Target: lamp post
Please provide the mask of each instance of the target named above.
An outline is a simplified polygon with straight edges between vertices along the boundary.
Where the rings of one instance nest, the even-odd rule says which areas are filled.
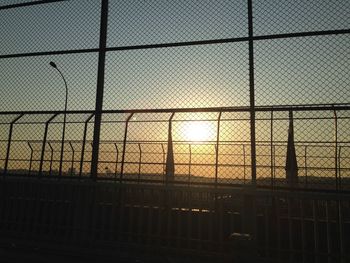
[[[67,83],[64,77],[64,76],[55,63],[51,61],[49,64],[50,64],[50,66],[57,70],[64,82],[65,88],[65,102],[64,113],[63,128],[62,135],[61,148],[60,157],[59,172],[59,176],[63,175],[62,174],[63,157],[64,147],[65,134],[66,118],[67,105],[68,95],[68,90]]]

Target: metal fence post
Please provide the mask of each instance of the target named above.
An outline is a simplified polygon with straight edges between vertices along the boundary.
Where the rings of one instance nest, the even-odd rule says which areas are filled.
[[[219,153],[219,149],[220,131],[220,124],[222,112],[220,111],[218,116],[217,123],[217,135],[215,149],[216,149],[215,156],[215,186],[217,186],[218,180],[218,169]]]
[[[256,183],[256,147],[255,124],[255,97],[254,74],[254,41],[253,36],[254,38],[253,31],[253,5],[252,0],[248,0],[248,26],[249,48],[249,74],[250,96],[250,118],[251,152],[251,176],[252,184],[255,185]]]
[[[190,143],[189,146],[189,169],[188,173],[189,173],[188,182],[190,185],[191,179],[191,174],[192,158],[192,148]]]
[[[335,171],[336,187],[337,192],[339,190],[339,186],[338,169],[338,123],[337,112],[334,108],[333,112],[334,114],[334,167]]]
[[[243,184],[245,184],[246,180],[246,151],[245,146],[247,146],[243,143],[242,147],[243,153]]]
[[[305,165],[305,186],[307,189],[308,185],[308,175],[307,160],[307,147],[308,147],[306,144],[305,149],[304,155],[305,161],[304,159]]]
[[[162,153],[162,164],[163,172],[163,176],[165,176],[166,170],[166,164],[165,157],[166,159],[166,154],[163,143],[161,143]],[[165,179],[164,177],[164,181],[165,183]]]
[[[59,113],[55,113],[45,124],[45,128],[43,141],[42,145],[41,156],[39,168],[39,177],[42,176],[42,172],[44,159],[45,149],[47,137],[47,133],[49,124],[58,114]]]
[[[255,193],[254,191],[256,184],[257,169],[256,164],[256,141],[255,118],[255,94],[254,71],[254,55],[253,14],[253,0],[247,0],[248,8],[248,27],[249,49],[249,84],[250,88],[249,92],[250,96],[250,128],[251,150],[251,184],[253,188],[253,192],[249,192],[249,194],[245,195],[244,200],[245,209],[244,213],[246,222],[246,226],[249,234],[251,234],[252,239],[253,243],[252,252],[253,257],[255,257],[256,251],[256,218],[255,197]]]
[[[27,142],[29,149],[30,147],[30,158],[29,165],[28,174],[30,177],[32,167],[33,153],[34,152],[33,148],[30,143],[29,141]]]
[[[139,160],[138,175],[138,183],[140,182],[141,176],[142,159],[142,148],[140,143],[138,143],[139,155]]]
[[[50,163],[49,174],[51,177],[52,173],[52,169],[53,157],[54,151],[52,146],[50,142],[48,142],[48,144],[50,148],[51,153],[50,158]]]
[[[91,172],[90,177],[95,180],[97,179],[98,169],[98,161],[100,138],[101,118],[102,118],[104,82],[105,72],[105,62],[106,50],[107,36],[108,14],[108,0],[101,0],[101,7],[100,30],[99,55],[98,65],[97,86],[96,93],[95,114],[94,131],[93,140],[92,155]]]
[[[114,143],[116,151],[116,157],[115,172],[115,181],[117,177],[118,164],[119,156],[119,150],[117,144],[118,143]]]
[[[341,154],[342,146],[339,146],[338,149],[338,168],[337,166],[338,172],[339,188],[341,191],[342,189],[342,182],[341,167]]]
[[[172,121],[175,114],[175,112],[173,112],[170,117],[168,123],[168,140],[167,149],[166,168],[166,184],[168,185],[169,183],[174,181],[175,173],[174,157],[173,148],[172,129]]]
[[[132,117],[134,113],[132,113],[127,117],[126,121],[124,134],[123,149],[122,153],[121,168],[120,178],[120,182],[122,182],[124,173],[124,164],[125,160],[126,146],[127,139],[128,127],[129,122]]]
[[[4,168],[3,175],[5,175],[7,174],[9,158],[10,155],[11,145],[12,138],[13,126],[17,120],[18,121],[24,114],[21,114],[15,118],[10,124],[10,129],[9,129],[7,149],[5,163]]]
[[[75,151],[71,141],[69,141],[69,143],[72,153],[71,166],[71,170],[70,175],[73,176],[74,163]]]
[[[272,109],[270,117],[270,150],[271,155],[270,158],[271,165],[270,169],[271,169],[270,173],[271,179],[271,188],[275,187],[274,186],[274,164],[273,160],[274,160],[273,154],[274,156],[273,147],[273,117],[274,119],[273,113],[274,113]]]
[[[86,139],[87,130],[87,126],[89,122],[94,115],[95,114],[91,114],[86,120],[84,126],[83,138],[81,154],[80,164],[79,177],[83,176],[82,175],[83,166],[84,162],[85,149]]]

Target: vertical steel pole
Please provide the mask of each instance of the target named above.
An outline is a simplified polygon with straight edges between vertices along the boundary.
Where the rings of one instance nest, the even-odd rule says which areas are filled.
[[[191,174],[192,158],[192,148],[190,143],[189,145],[189,169],[188,174],[189,172],[188,182],[190,186],[191,178]]]
[[[273,153],[274,155],[273,148],[273,111],[271,111],[270,126],[271,127],[270,132],[270,150],[271,154],[270,159],[271,165],[270,169],[271,169],[270,173],[271,177],[271,188],[273,188],[274,184],[274,164],[273,159],[274,161]]]
[[[69,143],[72,153],[71,165],[71,169],[70,176],[73,176],[74,162],[75,157],[75,153],[74,148],[70,140]]]
[[[217,186],[218,180],[218,169],[219,153],[219,149],[220,131],[220,124],[222,112],[220,111],[218,116],[217,123],[217,131],[216,146],[215,165],[215,186]]]
[[[27,142],[29,149],[30,147],[30,153],[31,151],[30,155],[30,159],[29,166],[28,175],[32,174],[31,173],[32,166],[33,154],[34,151],[32,146],[31,145],[29,141]]]
[[[62,174],[62,172],[64,153],[64,143],[65,139],[66,123],[67,108],[68,96],[68,88],[66,80],[64,76],[60,70],[56,65],[54,62],[50,62],[50,66],[51,66],[57,70],[61,77],[64,83],[65,87],[65,101],[63,117],[63,122],[61,142],[60,158],[59,167],[59,176],[63,175]]]
[[[11,144],[12,138],[13,126],[17,120],[18,121],[24,114],[21,114],[15,118],[10,124],[10,127],[8,136],[8,140],[6,156],[4,168],[3,175],[5,175],[7,174],[9,158],[10,156]]]
[[[52,146],[50,142],[48,142],[48,144],[50,148],[51,153],[50,158],[50,163],[49,174],[51,177],[52,173],[52,169],[53,157],[53,153],[54,151]]]
[[[308,147],[306,144],[305,149],[304,155],[305,169],[305,185],[307,189],[308,186],[308,175],[307,160],[307,147]]]
[[[246,154],[245,144],[242,145],[243,151],[243,172],[244,172],[243,176],[244,176],[243,180],[243,184],[245,184],[246,180],[246,156],[245,158]]]
[[[162,153],[162,160],[163,166],[162,164],[163,168],[163,174],[164,178],[163,178],[164,180],[164,184],[165,182],[165,178],[166,168],[166,164],[165,157],[166,159],[166,154],[163,143],[161,143]]]
[[[84,162],[85,148],[86,141],[87,127],[88,123],[94,115],[95,114],[91,114],[88,118],[89,119],[86,119],[84,127],[83,138],[81,154],[80,164],[79,177],[83,176],[82,175],[83,166]]]
[[[142,159],[142,148],[140,143],[138,143],[139,155],[139,160],[138,175],[138,183],[140,182],[141,176]]]
[[[125,160],[126,146],[127,140],[128,126],[129,122],[132,117],[134,113],[131,113],[127,118],[125,126],[124,137],[123,146],[122,155],[121,166],[120,183],[122,182],[124,173],[124,164]]]
[[[248,26],[249,48],[249,69],[250,101],[250,118],[251,160],[251,184],[253,188],[253,192],[245,196],[245,206],[250,206],[245,208],[246,212],[245,214],[249,231],[252,237],[252,253],[255,257],[256,251],[256,217],[255,196],[256,176],[257,172],[256,161],[256,141],[255,118],[255,97],[254,74],[254,51],[253,28],[253,0],[248,0]]]
[[[116,157],[115,172],[115,181],[117,177],[118,164],[119,156],[119,151],[117,143],[114,143],[116,151]]]
[[[167,148],[166,167],[166,184],[168,185],[169,183],[174,181],[175,177],[175,169],[174,156],[173,147],[172,128],[172,121],[175,114],[175,112],[172,112],[168,122],[168,139]]]
[[[337,114],[336,110],[332,111],[334,112],[334,164],[336,184],[336,189],[337,191],[339,190],[339,186],[338,169],[338,121]]]
[[[45,124],[45,128],[43,141],[42,145],[41,156],[39,168],[39,177],[42,176],[42,172],[44,159],[45,149],[47,137],[48,126],[49,124],[58,114],[56,112]]]
[[[252,0],[248,0],[248,19],[249,53],[249,73],[250,95],[250,121],[251,143],[251,176],[252,184],[255,185],[256,183],[256,147],[255,124],[255,98],[254,75],[254,51],[253,28],[253,5]]]
[[[104,88],[105,66],[106,47],[107,39],[107,35],[108,13],[108,0],[101,0],[101,7],[100,30],[99,55],[98,66],[97,85],[96,96],[95,113],[94,132],[93,141],[92,156],[91,171],[91,175],[90,175],[93,180],[97,180],[98,166],[98,159],[99,151],[100,135],[101,121],[103,105],[103,92]]]
[[[341,152],[342,146],[339,146],[338,149],[339,149],[338,154],[338,168],[337,166],[338,171],[339,187],[340,190],[342,190],[342,183],[341,168]]]

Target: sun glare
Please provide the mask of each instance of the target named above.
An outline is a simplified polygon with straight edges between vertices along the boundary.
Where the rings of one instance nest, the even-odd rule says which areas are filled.
[[[207,123],[196,121],[197,122],[192,122],[186,123],[183,128],[183,134],[186,140],[189,141],[204,141],[208,140],[211,134],[211,128],[209,124]]]

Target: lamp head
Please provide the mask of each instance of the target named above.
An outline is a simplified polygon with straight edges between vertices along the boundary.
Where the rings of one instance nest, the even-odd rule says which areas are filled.
[[[52,61],[49,63],[50,65],[51,66],[54,68],[57,68],[57,65],[53,62]]]

